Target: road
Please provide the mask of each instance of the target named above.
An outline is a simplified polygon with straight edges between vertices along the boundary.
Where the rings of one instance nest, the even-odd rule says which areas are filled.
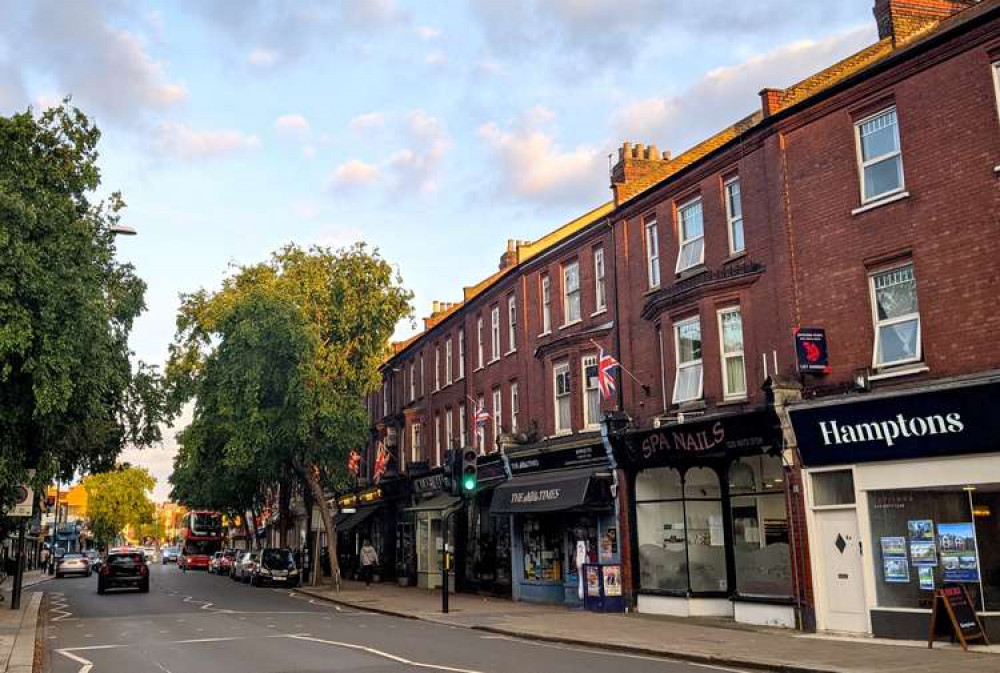
[[[148,595],[126,590],[101,596],[96,594],[96,577],[55,579],[40,586],[49,596],[42,635],[46,650],[46,670],[51,673],[249,673],[333,672],[396,673],[404,671],[446,671],[452,673],[569,673],[628,670],[637,673],[703,673],[730,669],[508,638],[472,630],[351,610],[284,589],[254,588],[201,572],[181,573],[175,566],[151,565],[151,589]]]

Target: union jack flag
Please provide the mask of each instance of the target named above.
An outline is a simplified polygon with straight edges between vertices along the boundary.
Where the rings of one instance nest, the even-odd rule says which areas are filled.
[[[348,471],[353,474],[356,475],[360,473],[362,456],[358,451],[353,450],[349,453],[348,460]]]
[[[603,398],[608,399],[612,397],[616,389],[615,380],[610,370],[621,365],[613,356],[604,353],[602,347],[599,352],[598,375],[598,385],[601,391]]]
[[[482,399],[476,402],[476,405],[473,411],[474,426],[481,428],[489,421],[491,417],[485,406],[485,401]]]
[[[392,457],[384,444],[380,443],[378,446],[378,450],[376,456],[373,473],[373,480],[375,484],[378,484],[387,470],[388,464]]]

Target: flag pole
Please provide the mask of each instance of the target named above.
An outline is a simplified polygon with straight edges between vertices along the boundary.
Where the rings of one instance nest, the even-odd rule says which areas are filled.
[[[635,376],[623,365],[618,360],[618,366],[631,378],[638,384],[645,389],[648,387],[647,385],[642,382]],[[603,351],[603,347],[598,344],[597,342],[590,338],[590,342]]]

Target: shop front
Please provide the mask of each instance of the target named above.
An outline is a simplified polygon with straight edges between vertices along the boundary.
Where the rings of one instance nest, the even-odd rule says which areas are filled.
[[[365,540],[370,540],[379,555],[379,566],[376,574],[382,580],[394,578],[396,569],[394,561],[396,554],[396,525],[400,509],[404,506],[408,491],[408,481],[397,476],[383,480],[380,485],[362,489],[354,493],[339,497],[337,501],[338,514],[335,519],[338,540],[337,553],[343,577],[356,578],[360,576],[359,558],[361,548]],[[324,562],[324,568],[329,566]]]
[[[991,638],[1000,638],[1000,416],[995,409],[1000,393],[1000,377],[995,377],[944,383],[931,387],[806,403],[789,410],[806,475],[807,514],[818,625],[821,630],[870,634],[878,638],[926,639],[935,591],[948,585],[966,589]]]
[[[509,517],[512,536],[512,596],[515,600],[550,603],[582,604],[584,595],[582,566],[586,564],[615,564],[619,562],[616,519],[612,494],[613,476],[601,438],[595,437],[511,451],[506,458],[511,479],[494,490],[490,510],[491,516]]]
[[[507,475],[502,454],[496,453],[480,458],[478,465],[478,487],[474,496],[466,502],[464,529],[468,533],[457,538],[457,557],[463,572],[459,582],[460,591],[506,597],[512,596],[511,571],[511,517],[506,514],[497,515],[490,512],[497,486],[506,481]]]
[[[680,616],[725,616],[741,622],[796,627],[791,539],[789,530],[787,476],[778,421],[771,409],[747,413],[715,416],[649,430],[627,432],[611,436],[616,465],[624,471],[628,482],[629,504],[621,509],[632,535],[632,597],[639,612]]]
[[[411,486],[414,504],[403,510],[398,529],[401,535],[411,535],[412,539],[406,543],[413,556],[406,565],[413,571],[412,583],[422,588],[431,589],[440,587],[442,582],[442,552],[446,543],[448,549],[454,550],[456,516],[455,511],[461,504],[461,500],[450,494],[448,480],[440,468],[427,474],[412,478]],[[449,517],[447,532],[443,520],[445,516]],[[453,571],[450,575],[450,583],[454,584]]]

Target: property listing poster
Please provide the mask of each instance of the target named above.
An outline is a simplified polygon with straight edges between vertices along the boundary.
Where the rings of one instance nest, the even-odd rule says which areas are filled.
[[[880,543],[883,561],[884,581],[892,583],[906,583],[910,581],[906,539],[902,536],[896,537],[880,537]]]
[[[961,523],[938,523],[937,530],[943,581],[948,582],[978,582],[980,578],[978,557],[975,536],[974,523],[969,522]]]

